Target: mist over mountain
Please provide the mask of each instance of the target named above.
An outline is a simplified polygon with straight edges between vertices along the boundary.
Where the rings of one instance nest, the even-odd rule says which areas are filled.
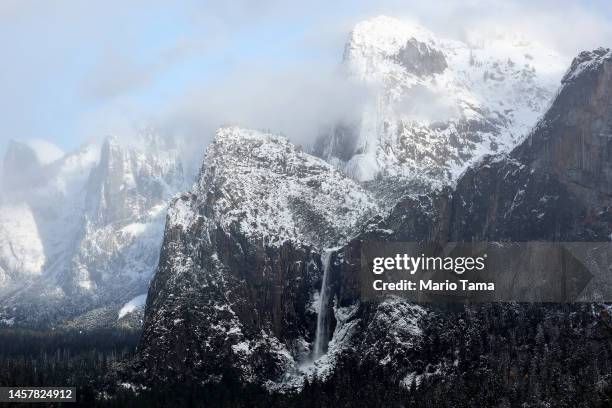
[[[494,38],[473,36],[469,42],[443,38],[417,25],[381,15],[357,24],[348,37],[337,82],[346,84],[341,99],[353,93],[354,105],[338,104],[339,111],[322,119],[311,131],[321,135],[308,149],[375,193],[380,209],[389,208],[401,195],[440,188],[455,181],[462,170],[486,153],[507,151],[525,136],[552,97],[565,66],[559,54],[516,35],[500,35]],[[66,154],[44,142],[12,142],[6,150],[2,175],[2,251],[0,259],[1,291],[5,321],[50,321],[47,313],[56,314],[58,322],[101,307],[118,309],[132,298],[144,294],[156,265],[161,245],[166,208],[172,196],[189,189],[203,163],[202,153],[209,137],[204,133],[199,141],[190,134],[161,136],[155,132],[143,131],[123,141],[110,137]]]
[[[587,406],[610,399],[612,387],[609,307],[602,304],[566,305],[491,304],[479,306],[417,305],[392,295],[373,301],[362,298],[360,275],[363,241],[551,241],[610,242],[612,236],[612,54],[606,47],[582,52],[570,62],[555,51],[516,33],[477,34],[459,40],[395,18],[380,16],[358,22],[349,35],[325,103],[318,104],[315,85],[290,109],[313,106],[299,121],[269,109],[261,82],[242,89],[263,99],[248,112],[235,105],[237,122],[196,137],[190,132],[144,131],[130,137],[110,136],[67,153],[41,140],[8,143],[3,161],[0,184],[0,327],[87,330],[121,328],[143,329],[136,354],[108,369],[106,381],[128,390],[151,391],[159,384],[218,392],[228,404],[245,405],[246,395],[261,406],[273,401],[302,407],[306,395],[321,395],[320,406],[401,405],[410,400],[413,406],[514,406],[525,401],[552,406]],[[201,99],[195,98],[170,115],[189,126],[194,112],[217,117],[208,108],[189,110]],[[303,134],[282,135],[247,123],[264,123],[272,121],[302,128]],[[291,101],[297,88],[268,97],[277,101]],[[221,109],[231,109],[231,99]]]
[[[512,33],[502,33],[492,37],[472,35],[468,42],[438,36],[422,27],[385,16],[381,16],[357,24],[351,33],[344,54],[344,63],[352,76],[378,90],[364,107],[359,120],[340,124],[329,134],[320,139],[315,147],[315,153],[340,166],[346,173],[359,180],[399,178],[403,184],[418,182],[423,186],[436,187],[451,183],[471,162],[485,154],[507,152],[525,136],[549,104],[567,64],[562,56],[536,42]]]
[[[13,142],[9,145],[3,165],[1,239],[0,272],[3,319],[10,323],[52,324],[97,308],[110,306],[117,308],[134,297],[146,292],[149,280],[156,265],[168,201],[176,193],[189,187],[197,172],[193,167],[193,158],[181,145],[181,141],[145,134],[138,140],[125,145],[111,136],[99,144],[90,144],[49,162],[41,162],[34,147],[26,143]]]
[[[159,266],[149,292],[135,378],[142,384],[173,381],[242,389],[259,388],[264,394],[307,395],[318,389],[327,401],[341,401],[348,406],[358,404],[361,395],[369,401],[421,393],[442,406],[453,406],[453,401],[467,401],[478,407],[515,399],[553,402],[576,397],[570,390],[590,374],[603,381],[584,400],[600,401],[610,389],[605,364],[610,347],[606,306],[593,304],[571,305],[566,314],[554,305],[495,304],[449,308],[413,304],[395,295],[367,301],[361,296],[361,244],[365,241],[527,241],[531,240],[609,242],[612,222],[610,139],[612,124],[612,54],[608,48],[580,53],[562,79],[559,91],[541,119],[518,146],[503,154],[482,158],[458,177],[454,186],[423,193],[407,194],[390,209],[367,219],[377,208],[369,190],[327,164],[297,150],[283,138],[237,128],[221,129],[206,155],[207,164],[195,188],[171,202]],[[565,353],[582,356],[588,367],[571,376],[563,372],[564,391],[547,387],[546,367],[555,367],[565,359]],[[503,381],[513,371],[528,370],[531,381]],[[569,350],[559,351],[565,335],[573,337]],[[545,337],[551,353],[537,357]],[[539,390],[536,396],[519,390],[511,394],[515,386]],[[470,387],[483,380],[488,386],[471,394]],[[573,322],[571,327],[558,325],[562,315]],[[520,337],[537,329],[545,335]],[[373,389],[363,389],[364,381],[376,384]],[[538,368],[529,367],[528,361],[538,361]],[[334,215],[334,207],[348,218]],[[278,202],[277,192],[289,201]],[[511,356],[521,352],[526,360]],[[269,202],[276,211],[270,217]],[[377,395],[380,388],[391,394]],[[450,378],[457,388],[447,385]]]

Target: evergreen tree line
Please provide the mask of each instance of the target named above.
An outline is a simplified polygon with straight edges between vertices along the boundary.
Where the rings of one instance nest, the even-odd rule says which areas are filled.
[[[306,383],[300,393],[270,395],[263,388],[253,385],[245,387],[229,373],[218,385],[172,384],[171,380],[149,384],[147,389],[136,392],[117,384],[129,380],[132,359],[139,333],[105,330],[85,333],[73,332],[39,332],[19,330],[0,330],[0,386],[77,386],[78,405],[106,407],[163,407],[178,406],[201,407],[412,407],[416,408],[463,407],[535,408],[554,407],[612,407],[612,323],[605,308],[594,309],[591,305],[566,305],[486,304],[457,310],[441,309],[429,313],[421,322],[421,340],[411,355],[404,361],[386,366],[363,355],[357,347],[347,350],[341,357],[331,377],[323,381],[315,379]]]
[[[429,314],[421,324],[424,337],[413,365],[415,372],[409,385],[400,384],[400,377],[395,372],[377,367],[373,361],[360,362],[359,356],[346,356],[330,381],[309,383],[300,396],[296,396],[290,405],[297,407],[330,407],[339,406],[362,407],[412,407],[416,408],[461,407],[537,408],[554,407],[612,407],[612,327],[605,308],[596,314],[590,305],[527,305],[487,304],[468,308],[460,312],[439,311]]]
[[[139,338],[139,332],[126,330],[102,329],[91,331],[61,331],[47,330],[43,331],[7,328],[0,330],[0,386],[6,387],[43,386],[68,386],[77,388],[78,406],[109,405],[100,400],[100,392],[106,388],[109,380],[108,375],[113,372],[115,366],[133,354]],[[60,405],[74,407],[75,403],[65,403]],[[28,405],[21,403],[14,406],[24,407]],[[40,403],[31,406],[40,407]],[[116,396],[111,398],[117,400]]]

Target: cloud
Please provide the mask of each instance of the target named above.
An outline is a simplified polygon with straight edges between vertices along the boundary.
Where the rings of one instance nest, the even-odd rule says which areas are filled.
[[[81,84],[81,94],[86,100],[101,101],[111,99],[126,93],[133,91],[151,84],[154,75],[158,68],[156,67],[138,63],[128,56],[115,52],[107,52],[100,57],[95,66],[88,71]]]
[[[25,141],[27,145],[32,148],[35,153],[39,163],[43,164],[47,164],[59,159],[64,156],[64,152],[60,148],[49,142],[44,140],[38,139],[33,139]]]
[[[85,100],[96,102],[102,102],[116,98],[120,96],[140,91],[144,88],[155,86],[155,81],[174,65],[198,55],[203,57],[210,49],[210,42],[196,38],[178,37],[170,45],[151,52],[151,56],[145,61],[138,60],[135,56],[120,50],[115,47],[104,50],[95,57],[95,63],[87,71],[79,84],[80,94]]]
[[[570,57],[585,49],[591,49],[612,44],[612,5],[605,1],[579,2],[568,0],[544,0],[535,2],[526,0],[470,0],[464,1],[443,0],[435,2],[417,2],[403,8],[398,2],[392,2],[396,15],[417,20],[435,32],[444,34],[454,38],[465,40],[471,31],[488,32],[502,31],[524,35]]]
[[[436,92],[422,85],[417,85],[406,91],[400,100],[395,104],[394,108],[397,112],[408,116],[416,121],[429,122],[443,121],[453,117],[459,117],[460,113],[456,105],[445,94]]]
[[[216,128],[223,125],[234,125],[283,133],[298,143],[308,144],[318,135],[328,127],[339,122],[350,122],[357,118],[372,91],[363,85],[353,81],[337,66],[332,68],[319,66],[312,62],[308,64],[279,70],[270,70],[258,64],[241,65],[241,69],[229,75],[221,82],[194,90],[167,105],[167,110],[160,114],[159,128],[169,133],[176,132],[206,138],[213,134]]]
[[[241,58],[233,59],[223,77],[211,83],[195,86],[184,95],[169,101],[164,110],[155,114],[159,126],[169,133],[187,133],[207,139],[219,125],[234,124],[284,133],[299,143],[310,144],[323,129],[338,121],[352,121],[358,117],[372,90],[348,80],[340,68],[343,46],[351,26],[361,19],[381,14],[389,14],[416,21],[442,36],[466,40],[472,32],[522,34],[568,56],[573,56],[583,49],[596,47],[612,38],[607,18],[592,10],[567,2],[547,2],[535,4],[517,1],[471,1],[463,2],[447,0],[435,3],[395,1],[341,3],[336,10],[313,3],[296,5],[290,10],[275,2],[265,2],[261,10],[253,10],[254,15],[250,20],[244,13],[236,12],[237,17],[224,8],[220,13],[220,32],[231,32],[231,27],[240,25],[243,29],[251,30],[256,39],[262,24],[281,20],[300,21],[298,16],[309,16],[319,24],[305,25],[301,35],[294,41],[296,60],[293,64],[281,64],[262,55],[258,61]],[[415,88],[409,95],[410,103],[398,103],[396,108],[412,115],[430,120],[451,115],[453,107],[436,95]],[[566,10],[572,10],[572,24],[582,28],[576,32],[564,28],[567,24]],[[312,54],[314,50],[326,58],[320,59],[304,57]],[[426,102],[417,104],[412,103],[415,99]]]
[[[397,0],[284,2],[277,0],[222,2],[187,0],[176,2],[149,1],[123,2],[116,0],[95,4],[73,0],[59,0],[43,3],[32,0],[6,0],[0,3],[0,52],[3,58],[3,75],[0,79],[0,107],[6,119],[0,126],[0,149],[6,138],[48,138],[65,148],[72,148],[93,134],[118,133],[151,121],[169,133],[189,132],[200,137],[211,134],[219,123],[233,123],[281,131],[301,142],[309,140],[335,118],[352,117],[369,91],[345,79],[337,70],[341,60],[343,44],[352,25],[364,18],[385,14],[413,20],[444,36],[465,39],[471,31],[505,30],[524,34],[569,56],[575,56],[579,51],[612,44],[611,7],[607,1],[579,2],[572,1],[444,0],[433,2]]]

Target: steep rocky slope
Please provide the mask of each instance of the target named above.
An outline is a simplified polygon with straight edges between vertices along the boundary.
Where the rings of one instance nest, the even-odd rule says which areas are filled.
[[[550,108],[524,142],[507,155],[485,157],[460,177],[455,188],[419,196],[407,197],[399,202],[386,217],[365,227],[362,234],[333,255],[337,260],[331,272],[338,283],[333,288],[339,306],[347,307],[357,300],[360,288],[361,243],[365,240],[406,241],[520,241],[603,242],[612,241],[612,178],[612,136],[612,52],[607,49],[598,49],[591,52],[583,52],[574,61],[563,79],[561,88]],[[474,326],[472,335],[460,335],[467,341],[477,341],[477,337],[499,335],[499,330],[530,332],[534,326],[563,325],[575,316],[581,316],[570,354],[579,354],[584,346],[599,350],[609,348],[607,311],[600,305],[577,305],[565,309],[539,305],[539,309],[523,305],[486,305],[482,307],[469,307],[460,313],[447,310],[442,313],[434,306],[417,325],[429,331],[454,331],[463,319],[468,319],[486,327]],[[417,376],[419,382],[429,377],[439,379],[466,376],[467,365],[472,364],[480,356],[467,353],[451,341],[448,347],[422,359],[437,367],[434,374],[403,358],[393,359],[387,375],[398,383],[409,386]],[[359,345],[367,344],[383,356],[402,346],[405,341],[389,341],[387,332],[397,333],[396,323],[390,322],[388,326],[379,329],[374,336],[366,330],[356,332],[352,342]],[[486,360],[494,361],[509,350],[480,350]],[[448,359],[456,346],[456,353],[463,353],[465,361]],[[365,305],[361,319],[370,319],[368,312],[373,305]],[[417,341],[416,350],[430,349],[429,345]],[[598,362],[599,356],[591,355],[589,364],[607,364]],[[533,337],[526,337],[522,346],[526,351]],[[493,370],[490,375],[503,377],[509,373]],[[438,329],[426,327],[434,320]],[[364,367],[377,361],[365,359]],[[563,340],[550,339],[551,347],[557,347],[554,342]],[[599,384],[609,388],[610,381]],[[554,365],[557,361],[541,362]]]
[[[610,351],[606,315],[599,306],[552,306],[496,305],[450,309],[412,305],[394,296],[371,303],[360,301],[360,244],[365,240],[409,241],[428,240],[556,240],[609,241],[612,226],[610,185],[612,140],[611,51],[602,49],[580,54],[573,62],[550,109],[524,141],[510,153],[481,160],[463,174],[454,188],[403,198],[386,215],[365,219],[376,207],[367,192],[320,161],[296,150],[280,138],[232,129],[221,130],[207,157],[197,188],[173,202],[167,223],[161,261],[149,293],[139,357],[141,380],[176,378],[210,384],[256,384],[270,391],[300,390],[322,392],[355,403],[378,394],[364,385],[372,381],[391,390],[387,396],[424,393],[425,400],[447,395],[446,403],[471,400],[475,405],[503,403],[502,396],[551,401],[571,398],[571,387],[583,387],[583,367],[572,374],[561,368],[566,355],[582,356],[601,381],[588,395],[598,399],[612,383],[603,378]],[[324,355],[313,355],[318,313],[328,317]],[[556,382],[565,386],[552,389],[541,368],[525,363],[537,360],[539,365],[559,366]],[[345,244],[327,251],[323,248],[343,242],[360,224],[360,233]],[[474,381],[487,383],[486,389],[473,389]],[[297,195],[306,205],[291,205]],[[315,301],[324,292],[330,302]],[[542,353],[544,341],[551,351]],[[571,346],[563,342],[572,337]],[[317,311],[316,304],[327,306]],[[529,374],[518,378],[516,372]]]
[[[13,142],[9,148],[4,163],[0,218],[0,281],[1,318],[14,324],[49,324],[100,307],[119,307],[132,298],[146,292],[149,280],[157,263],[167,203],[173,194],[189,187],[189,178],[183,158],[179,153],[180,145],[159,137],[146,135],[128,144],[122,144],[110,137],[100,145],[87,145],[79,150],[47,163],[40,163],[31,145]]]
[[[219,129],[215,142],[208,149],[199,181],[192,191],[175,199],[170,207],[159,265],[149,291],[140,354],[148,372],[161,378],[179,378],[214,383],[224,377],[245,383],[266,384],[271,387],[309,358],[317,320],[318,290],[322,277],[321,251],[325,248],[343,242],[355,233],[357,227],[377,211],[376,201],[357,184],[323,161],[300,151],[282,137],[236,128]]]

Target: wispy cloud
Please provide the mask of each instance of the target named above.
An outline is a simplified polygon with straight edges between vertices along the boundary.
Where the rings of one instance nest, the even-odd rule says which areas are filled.
[[[330,69],[318,66],[313,61],[306,66],[293,67],[281,70],[270,70],[257,64],[243,65],[241,69],[230,74],[221,82],[194,90],[170,103],[165,112],[160,115],[160,127],[168,131],[176,130],[198,134],[203,138],[213,133],[217,126],[232,124],[284,133],[299,142],[307,143],[325,128],[339,121],[353,121],[367,99],[369,91],[365,86],[355,83],[344,74],[341,69]]]
[[[396,0],[369,1],[307,2],[260,1],[206,2],[187,0],[178,2],[146,1],[125,2],[117,0],[99,3],[64,0],[41,2],[30,0],[6,0],[0,3],[0,51],[3,58],[3,74],[0,78],[0,108],[4,118],[0,127],[0,147],[7,138],[45,138],[70,149],[88,137],[111,132],[121,134],[131,127],[151,122],[169,133],[188,132],[204,139],[221,123],[236,123],[283,132],[300,141],[308,140],[331,121],[351,115],[358,109],[368,91],[346,80],[338,70],[343,44],[352,25],[361,19],[378,14],[387,14],[416,21],[442,35],[462,39],[474,30],[485,31],[503,30],[521,33],[569,56],[579,51],[612,44],[611,7],[607,1],[581,2],[565,0],[523,1],[480,0],[431,2]]]

